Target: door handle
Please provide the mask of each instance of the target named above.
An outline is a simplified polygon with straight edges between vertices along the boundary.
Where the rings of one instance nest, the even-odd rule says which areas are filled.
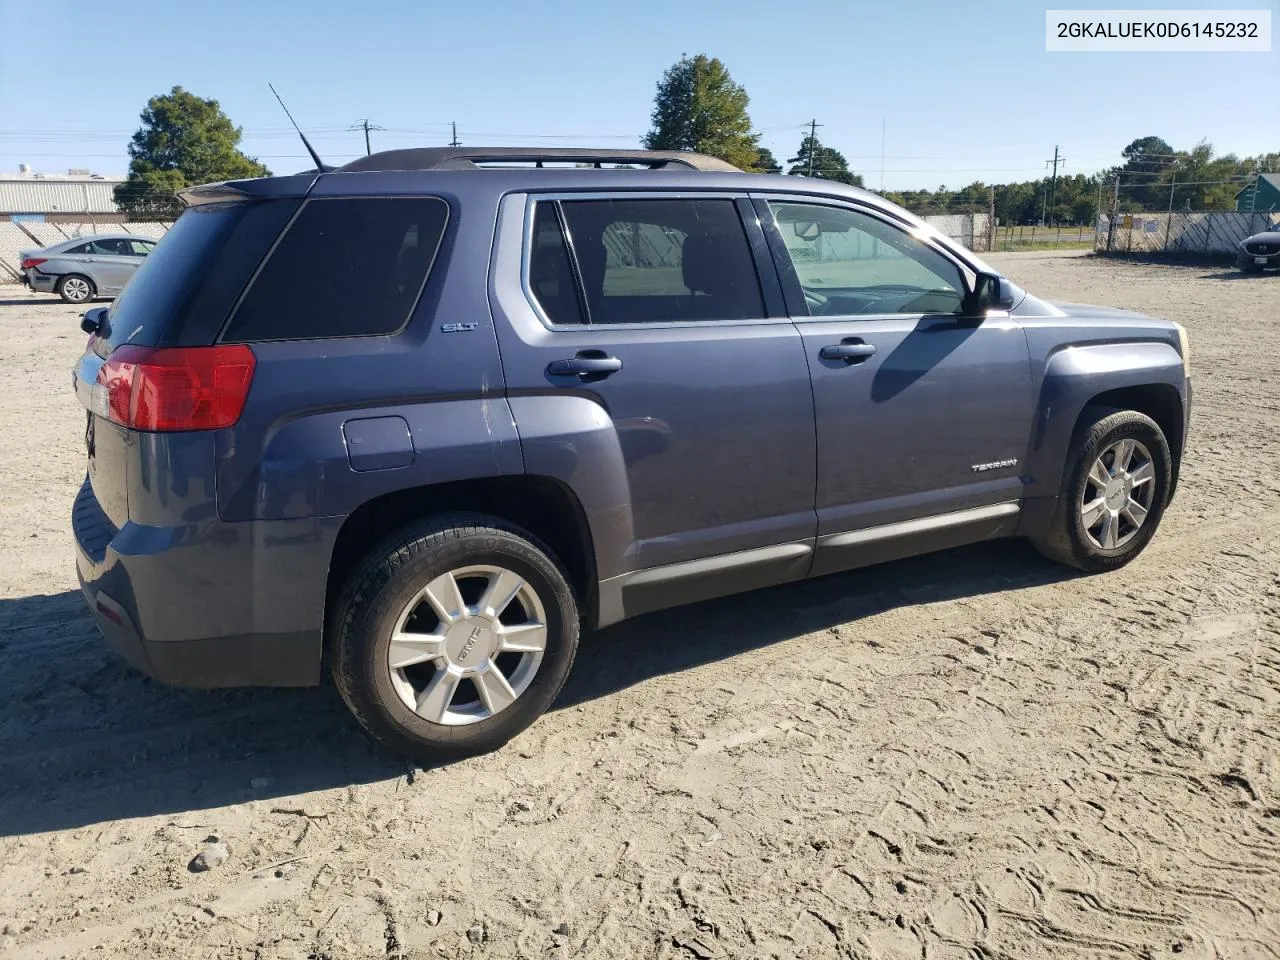
[[[875,345],[866,343],[857,338],[850,338],[838,344],[829,345],[822,347],[819,354],[821,359],[828,360],[840,360],[850,365],[861,363],[876,353]]]
[[[553,361],[547,365],[547,374],[556,377],[574,376],[583,381],[588,382],[602,379],[621,370],[623,366],[622,361],[599,350],[580,351],[574,358]]]

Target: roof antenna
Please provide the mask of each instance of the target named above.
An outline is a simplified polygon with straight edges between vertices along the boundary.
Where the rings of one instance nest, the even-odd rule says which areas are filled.
[[[272,84],[268,83],[268,86],[297,132],[316,166],[317,171],[321,173],[332,171],[334,168],[323,163],[320,158],[299,127]]]

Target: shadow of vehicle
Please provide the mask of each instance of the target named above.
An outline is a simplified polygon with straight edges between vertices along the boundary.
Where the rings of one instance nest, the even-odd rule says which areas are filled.
[[[68,304],[56,295],[40,296],[23,296],[16,293],[12,295],[0,294],[0,307],[17,306],[54,306],[75,308],[87,306],[84,304]]]
[[[101,639],[77,591],[0,601],[0,806],[0,836],[74,828],[116,819],[164,814],[180,816],[200,810],[391,778],[406,773],[406,762],[380,749],[359,731],[330,683],[316,690],[195,691],[170,688],[146,679],[118,660]],[[607,696],[659,675],[672,674],[901,606],[1031,587],[1072,576],[1019,542],[999,541],[652,614],[586,637],[557,710]]]
[[[1259,271],[1247,272],[1237,267],[1200,275],[1195,279],[1227,281],[1248,280],[1259,280],[1267,276],[1275,277],[1280,276],[1280,271]]]

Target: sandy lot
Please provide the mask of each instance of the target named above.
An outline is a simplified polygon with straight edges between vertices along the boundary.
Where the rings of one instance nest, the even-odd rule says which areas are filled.
[[[372,749],[331,690],[206,693],[169,690],[130,673],[101,644],[76,592],[68,512],[82,472],[82,415],[70,393],[69,370],[83,343],[72,308],[0,291],[0,342],[9,379],[0,434],[0,956],[10,958],[186,956],[240,958],[491,957],[1280,957],[1280,276],[1241,279],[1223,268],[1113,264],[1058,254],[1011,254],[990,258],[1041,295],[1131,307],[1183,321],[1191,331],[1198,405],[1180,493],[1150,551],[1126,570],[1100,578],[1073,578],[1017,543],[988,545],[643,618],[588,639],[559,707],[501,753],[424,772]],[[204,874],[187,868],[210,836],[225,842],[230,858]]]

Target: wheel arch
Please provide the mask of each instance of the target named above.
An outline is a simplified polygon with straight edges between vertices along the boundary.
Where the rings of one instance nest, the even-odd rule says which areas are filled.
[[[1147,383],[1103,391],[1088,399],[1080,411],[1072,430],[1072,436],[1077,435],[1091,408],[1104,407],[1140,412],[1154,420],[1166,437],[1171,454],[1171,482],[1169,495],[1171,499],[1177,486],[1181,459],[1185,438],[1185,425],[1183,399],[1175,387],[1167,383]]]
[[[441,513],[470,512],[490,515],[523,528],[548,546],[565,568],[585,623],[595,623],[597,573],[592,536],[584,509],[574,492],[563,482],[548,476],[520,474],[455,481],[402,488],[368,499],[347,517],[339,530],[330,559],[325,596],[326,611],[333,611],[339,591],[359,562],[375,544],[411,522]]]
[[[1072,442],[1089,407],[1104,406],[1133,409],[1153,418],[1169,440],[1175,479],[1185,442],[1185,414],[1189,400],[1188,385],[1181,356],[1172,344],[1152,340],[1124,341],[1060,347],[1045,360],[1036,417],[1024,474],[1028,479],[1026,498],[1056,498]]]

